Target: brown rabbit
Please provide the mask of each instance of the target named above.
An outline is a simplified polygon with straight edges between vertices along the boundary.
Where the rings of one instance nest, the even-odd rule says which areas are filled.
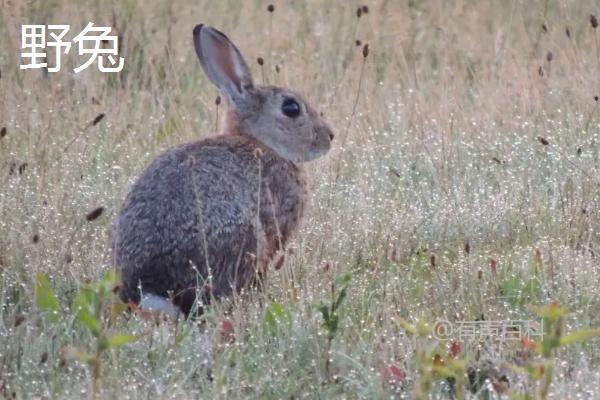
[[[205,74],[218,88],[228,107],[221,134],[204,140],[183,144],[160,155],[146,168],[131,189],[113,228],[113,250],[117,268],[121,271],[123,282],[120,295],[123,300],[139,303],[141,308],[158,310],[175,315],[181,311],[188,316],[197,301],[205,304],[210,299],[237,293],[265,269],[277,251],[284,250],[290,236],[297,228],[305,209],[307,186],[302,164],[328,153],[333,135],[328,125],[302,97],[289,89],[254,85],[249,69],[239,51],[224,34],[211,27],[199,25],[193,29],[194,46]]]

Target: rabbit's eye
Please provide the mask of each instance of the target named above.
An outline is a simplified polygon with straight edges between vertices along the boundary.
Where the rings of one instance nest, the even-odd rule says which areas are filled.
[[[286,98],[283,102],[281,108],[282,111],[284,115],[291,118],[295,118],[299,116],[301,111],[300,106],[297,101],[291,98]]]

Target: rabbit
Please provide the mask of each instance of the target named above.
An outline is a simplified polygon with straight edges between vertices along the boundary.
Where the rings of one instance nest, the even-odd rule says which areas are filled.
[[[256,280],[278,253],[284,252],[291,235],[297,230],[306,209],[308,189],[303,163],[319,158],[329,152],[334,135],[328,123],[297,93],[287,88],[255,85],[249,69],[240,52],[227,36],[214,28],[200,24],[193,29],[194,47],[204,73],[218,89],[226,104],[223,127],[218,135],[180,145],[166,151],[152,161],[133,184],[113,225],[112,242],[114,264],[123,279],[119,294],[123,301],[136,303],[140,308],[159,311],[174,316],[202,312],[201,304],[236,294]]]

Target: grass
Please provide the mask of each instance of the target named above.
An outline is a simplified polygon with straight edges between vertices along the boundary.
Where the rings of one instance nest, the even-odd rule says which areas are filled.
[[[600,14],[594,1],[499,2],[463,0],[395,1],[373,0],[358,19],[355,10],[363,3],[322,1],[274,2],[274,13],[267,12],[268,2],[206,1],[0,1],[0,128],[6,128],[0,147],[0,397],[14,398],[448,398],[454,390],[459,398],[598,398],[600,391],[600,340],[587,330],[600,326],[600,118],[599,31],[590,25],[590,14]],[[308,166],[312,176],[312,203],[301,231],[295,236],[295,252],[279,272],[271,273],[262,294],[252,292],[210,308],[202,321],[158,325],[137,314],[107,318],[108,307],[97,312],[103,335],[136,335],[137,341],[93,352],[97,339],[70,307],[84,287],[91,288],[111,267],[109,227],[135,177],[160,152],[180,142],[208,137],[215,127],[216,91],[203,75],[192,48],[191,28],[202,21],[225,32],[238,44],[258,80],[297,88],[322,110],[338,134],[330,155]],[[90,21],[116,29],[126,66],[120,74],[102,74],[91,68],[75,76],[71,70],[85,60],[71,51],[59,73],[47,74],[40,70],[20,70],[20,24],[71,24],[70,38]],[[500,343],[496,340],[435,341],[430,332],[436,321],[536,319],[547,321],[547,341]],[[35,297],[37,273],[45,274],[58,302],[58,318],[48,318]],[[102,365],[98,376],[72,349],[91,350]],[[477,366],[495,389],[469,385],[468,372]],[[350,277],[339,306],[333,306],[339,296],[339,276]],[[355,39],[370,46],[366,60]],[[97,218],[85,218],[100,206],[105,208]],[[322,310],[335,310],[326,323]],[[564,340],[579,331],[578,341]]]

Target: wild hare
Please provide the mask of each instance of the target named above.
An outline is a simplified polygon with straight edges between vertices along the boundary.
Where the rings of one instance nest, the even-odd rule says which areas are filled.
[[[123,283],[119,294],[123,301],[138,303],[142,308],[162,311],[174,315],[180,312],[189,315],[198,299],[204,302],[237,293],[252,282],[265,269],[278,251],[284,251],[290,237],[297,228],[305,210],[307,189],[302,163],[318,158],[329,151],[333,137],[331,129],[315,110],[296,93],[286,88],[254,85],[250,70],[235,45],[222,33],[211,27],[199,25],[193,29],[194,46],[204,73],[218,88],[228,107],[221,135],[180,145],[158,156],[142,173],[131,189],[113,226],[113,250],[117,269],[121,271]]]

